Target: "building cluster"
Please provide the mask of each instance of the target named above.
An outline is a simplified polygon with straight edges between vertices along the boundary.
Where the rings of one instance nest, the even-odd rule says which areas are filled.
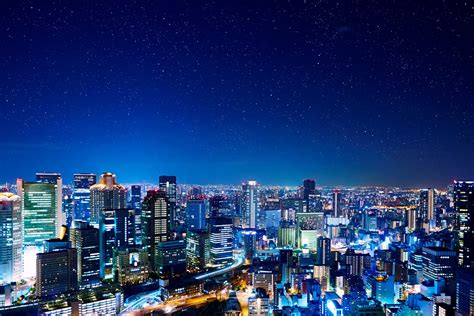
[[[352,188],[317,188],[315,180],[305,180],[301,187],[262,186],[255,181],[248,181],[239,186],[216,186],[178,185],[175,176],[160,176],[157,185],[121,185],[113,173],[93,174],[75,174],[72,185],[65,185],[59,173],[37,173],[35,181],[17,180],[16,184],[0,190],[0,314],[25,314],[30,312],[51,315],[113,314],[140,309],[153,309],[149,302],[137,298],[142,293],[159,292],[157,300],[165,304],[178,298],[209,297],[226,302],[217,306],[214,314],[229,315],[394,315],[474,315],[474,288],[473,258],[474,181],[456,181],[446,189]]]

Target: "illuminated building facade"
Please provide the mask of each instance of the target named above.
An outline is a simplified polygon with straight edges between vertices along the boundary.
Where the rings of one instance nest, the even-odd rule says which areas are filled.
[[[96,287],[100,285],[100,244],[99,229],[96,228],[90,225],[85,221],[80,221],[78,220],[73,222],[73,226],[70,230],[70,238],[72,246],[77,252],[77,263],[78,283],[80,288],[85,288]]]
[[[210,254],[210,260],[213,265],[219,265],[226,264],[231,262],[233,258],[233,228],[232,219],[223,217],[217,218],[210,218],[209,222]]]
[[[99,183],[91,186],[90,189],[90,223],[98,228],[101,211],[105,209],[122,209],[127,207],[126,198],[127,192],[125,187],[116,183],[116,175],[109,172],[101,174]]]
[[[20,280],[22,275],[23,261],[22,238],[22,224],[21,203],[20,196],[5,192],[0,192],[0,284],[12,282]]]
[[[474,181],[454,181],[454,205],[457,218],[456,223],[456,229],[458,233],[458,263],[460,267],[469,267],[473,266],[474,257],[472,254],[472,249],[474,242],[473,224],[474,218]]]
[[[141,212],[141,223],[142,245],[149,255],[150,259],[151,271],[156,272],[158,271],[158,254],[157,250],[160,242],[164,242],[170,240],[171,236],[171,212],[170,207],[166,193],[164,191],[156,190],[149,190],[144,199]]]
[[[258,196],[258,187],[256,181],[249,181],[246,183],[242,184],[242,189],[241,208],[242,218],[244,222],[244,227],[253,228],[257,228],[258,222],[257,224],[257,219],[259,211]]]
[[[59,235],[61,225],[65,223],[62,212],[62,181],[60,177],[56,183],[47,183],[25,182],[21,179],[17,179],[17,191],[22,203],[23,229],[23,244],[26,246],[30,245],[41,246],[44,240],[51,239]]]
[[[90,187],[96,184],[96,175],[91,173],[81,173],[77,174],[74,174],[73,193],[73,206],[74,214],[73,218],[80,220],[90,220]]]

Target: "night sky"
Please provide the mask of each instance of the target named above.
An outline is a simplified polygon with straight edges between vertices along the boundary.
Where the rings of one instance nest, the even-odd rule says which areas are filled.
[[[36,171],[58,171],[70,182],[73,172],[116,172],[119,182],[157,181],[160,174],[176,174],[180,183],[238,183],[251,177],[264,184],[300,184],[303,178],[314,178],[322,185],[358,185],[445,186],[455,179],[474,177],[474,60],[473,3],[453,1],[381,1],[379,5],[366,1],[302,1],[221,1],[217,2],[143,1],[74,1],[0,2],[0,112],[2,136],[0,140],[0,181],[14,181],[18,176],[32,181]]]

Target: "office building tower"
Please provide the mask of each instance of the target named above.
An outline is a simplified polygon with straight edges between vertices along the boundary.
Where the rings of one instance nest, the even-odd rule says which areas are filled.
[[[339,190],[334,190],[332,197],[332,206],[334,217],[340,217],[344,215],[341,212],[341,204],[340,206],[341,200],[341,194]]]
[[[469,267],[473,266],[474,257],[472,254],[472,249],[474,242],[473,224],[474,218],[474,181],[454,181],[454,192],[453,196],[454,200],[454,206],[457,218],[455,230],[456,229],[458,236],[458,265],[461,267]]]
[[[210,209],[210,216],[208,217],[231,217],[236,214],[233,213],[232,201],[231,201],[224,196],[218,195],[214,196],[209,199]]]
[[[348,249],[345,254],[344,256],[347,269],[347,274],[350,276],[362,276],[363,273],[365,269],[364,266],[367,266],[366,261],[369,261],[369,267],[370,265],[370,254],[364,253],[357,253],[352,249]]]
[[[147,251],[150,257],[149,261],[151,266],[151,271],[156,272],[157,270],[157,255],[158,243],[171,240],[171,217],[170,208],[167,196],[164,191],[156,190],[150,190],[145,197],[143,203],[141,212],[142,238],[142,245]]]
[[[462,268],[457,271],[456,280],[456,304],[457,310],[460,315],[474,315],[474,267],[468,268]]]
[[[377,223],[377,216],[376,211],[368,210],[367,210],[365,214],[363,216],[363,225],[365,230],[370,231],[377,231],[378,228]]]
[[[218,218],[209,218],[210,252],[210,260],[213,265],[221,265],[226,264],[232,262],[233,256],[233,228],[232,219],[223,217]]]
[[[311,195],[315,195],[316,191],[316,189],[315,184],[316,184],[315,180],[311,179],[307,179],[303,181],[303,196],[304,200],[308,201]]]
[[[287,199],[282,199],[280,202],[281,216],[281,220],[284,221],[291,222],[295,222],[296,220],[297,214],[305,213],[307,209],[305,201],[303,199],[293,198],[285,198]]]
[[[248,316],[266,316],[270,315],[270,302],[269,297],[266,293],[264,289],[258,288],[253,292],[248,299]]]
[[[96,175],[91,173],[80,173],[74,174],[73,193],[73,219],[90,221],[90,187],[96,184]]]
[[[57,184],[59,180],[60,181],[62,182],[61,174],[57,173],[47,173],[43,172],[45,173],[36,173],[36,182],[38,183],[40,183]]]
[[[258,228],[257,218],[259,210],[258,201],[258,190],[256,181],[249,181],[246,183],[242,184],[241,208],[242,218],[244,222],[244,227],[253,228]]]
[[[204,199],[192,199],[187,201],[186,208],[186,220],[187,228],[194,231],[205,230],[207,229],[207,221],[206,217],[209,212],[209,202]]]
[[[165,192],[168,200],[169,205],[170,221],[171,228],[173,228],[175,224],[177,211],[177,185],[176,176],[159,176],[159,189]]]
[[[130,248],[124,248],[122,249],[114,249],[113,262],[114,280],[121,285],[132,284],[139,284],[144,282],[148,279],[149,273],[148,253],[144,249]]]
[[[137,209],[141,209],[142,197],[142,189],[141,185],[131,185],[130,188],[129,195],[130,193],[129,200],[129,208]]]
[[[36,285],[36,295],[39,297],[50,297],[74,291],[77,289],[77,254],[76,249],[70,247],[70,241],[65,241],[58,239],[44,241],[45,252],[37,254],[36,267],[37,272]]]
[[[435,219],[434,212],[435,203],[434,198],[434,189],[431,188],[420,191],[419,208],[419,219],[423,228],[428,232],[429,231],[434,219]]]
[[[446,283],[446,293],[449,295],[453,295],[455,291],[455,282],[454,278],[457,265],[457,256],[455,251],[440,247],[422,247],[422,256],[423,278],[426,280],[437,280],[442,277]]]
[[[41,246],[44,240],[51,239],[59,236],[61,227],[65,222],[62,210],[62,181],[59,177],[55,183],[50,183],[26,182],[21,179],[17,179],[17,194],[20,196],[22,204],[23,228],[23,244],[26,246]]]
[[[114,249],[123,250],[134,246],[135,235],[135,214],[133,209],[105,209],[100,212],[99,228],[100,242],[100,278],[109,280],[113,278],[113,261]]]
[[[22,225],[21,202],[20,197],[12,193],[0,192],[0,284],[5,283],[15,282],[20,280],[22,275],[23,260],[22,237]]]
[[[297,231],[296,224],[292,222],[282,221],[278,229],[278,239],[277,239],[279,248],[280,247],[289,247],[291,248],[296,247],[297,243]]]
[[[243,230],[242,232],[243,246],[246,260],[247,260],[251,263],[255,255],[256,250],[257,246],[257,232],[254,230]]]
[[[92,288],[100,285],[100,243],[99,230],[83,220],[75,220],[70,231],[70,238],[72,247],[76,249],[77,253],[77,264],[78,284],[81,289],[86,288]]]
[[[157,249],[157,272],[160,278],[164,280],[168,280],[179,277],[184,276],[186,272],[186,244],[185,240],[172,240],[170,241],[164,241],[159,243]]]
[[[186,236],[186,246],[187,266],[187,270],[191,272],[198,272],[204,270],[206,266],[210,263],[210,244],[209,235],[208,231],[187,231]]]
[[[316,264],[318,265],[322,265],[329,266],[331,263],[331,239],[320,236],[317,239]]]
[[[121,209],[126,208],[126,194],[127,192],[125,187],[116,183],[116,175],[108,172],[102,174],[100,177],[99,183],[91,186],[90,189],[90,213],[91,211],[90,221],[92,225],[98,227],[100,215],[100,212],[105,209]]]
[[[410,232],[412,232],[416,230],[417,226],[417,209],[415,208],[409,208],[405,210],[405,220],[406,226]]]

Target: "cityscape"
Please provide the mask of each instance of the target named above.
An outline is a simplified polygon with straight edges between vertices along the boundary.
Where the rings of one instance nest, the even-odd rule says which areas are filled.
[[[474,212],[474,181],[456,180],[445,188],[321,187],[313,179],[306,179],[298,186],[265,186],[252,179],[239,185],[179,185],[176,176],[160,176],[156,184],[120,185],[118,175],[106,172],[99,175],[88,173],[74,174],[73,184],[64,184],[60,173],[38,173],[32,181],[20,179],[0,191],[2,232],[1,245],[1,315],[17,314],[68,315],[152,314],[201,315],[453,315],[472,315],[474,293],[471,219]]]
[[[71,316],[90,315],[327,316],[474,316],[474,61],[474,5],[466,1],[336,1],[314,0],[234,1],[97,0],[93,1],[7,0],[0,3],[0,205],[0,316],[19,315]]]

